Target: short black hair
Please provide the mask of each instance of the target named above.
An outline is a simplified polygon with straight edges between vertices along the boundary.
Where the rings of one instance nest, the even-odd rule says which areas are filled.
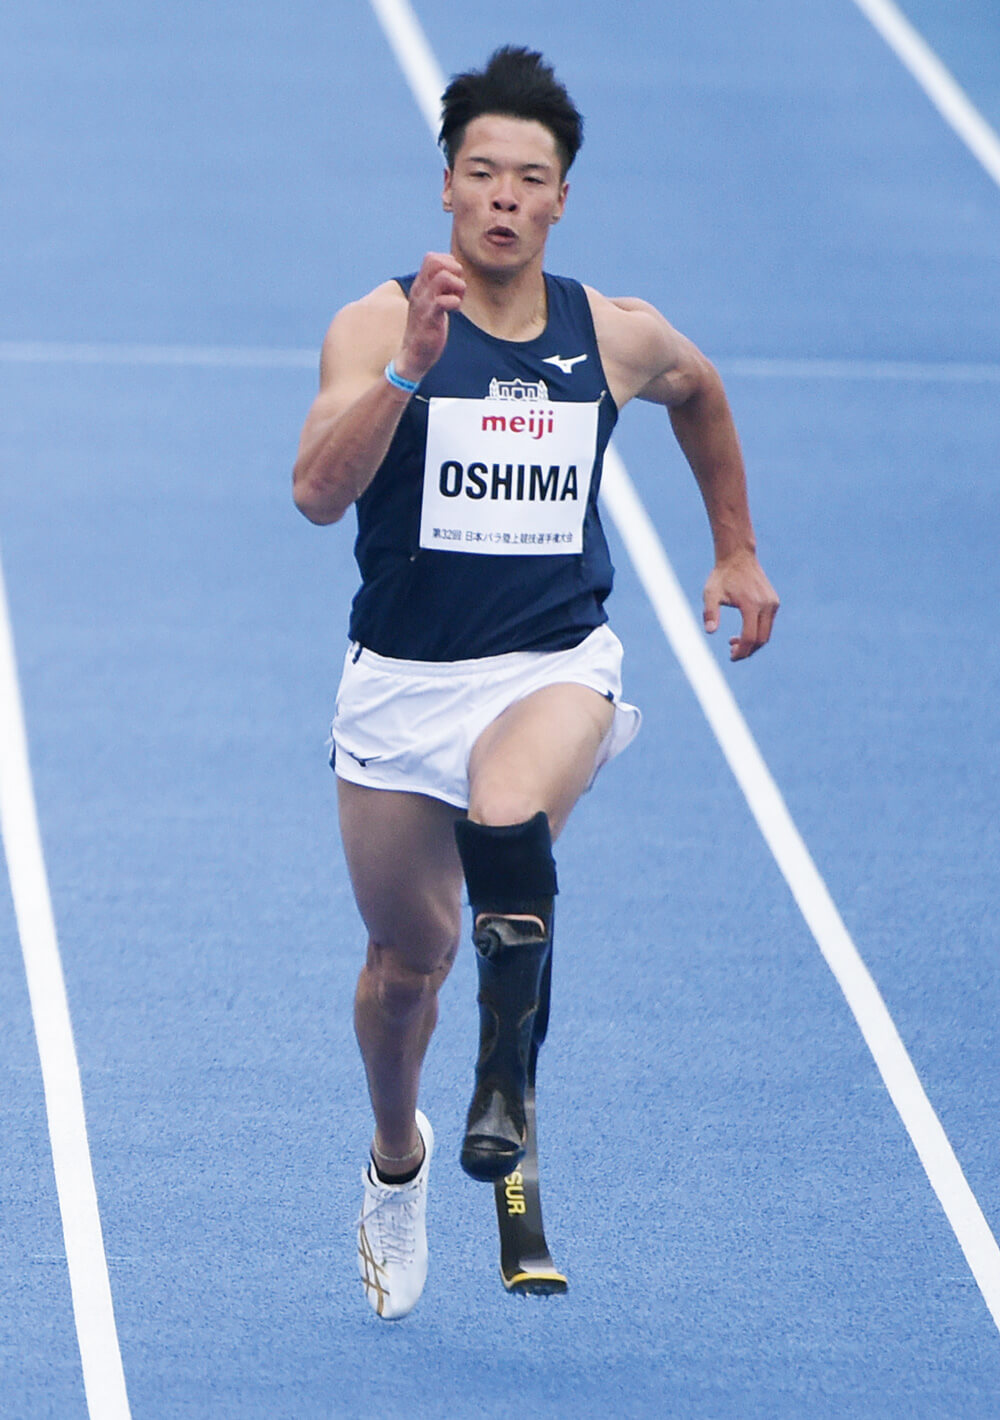
[[[498,114],[538,122],[553,134],[560,155],[563,176],[572,163],[583,141],[583,120],[564,87],[556,78],[553,69],[540,53],[521,47],[506,45],[493,52],[482,71],[471,71],[453,76],[442,97],[442,122],[438,140],[452,169],[469,122],[484,114]]]

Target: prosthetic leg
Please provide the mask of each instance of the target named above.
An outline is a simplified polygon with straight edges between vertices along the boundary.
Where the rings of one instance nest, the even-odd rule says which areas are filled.
[[[535,1071],[538,1052],[547,1031],[551,986],[551,952],[543,972],[539,1007],[536,1014],[525,1095],[526,1147],[524,1158],[512,1173],[493,1183],[500,1241],[500,1273],[505,1290],[515,1295],[549,1295],[566,1293],[568,1286],[567,1279],[555,1265],[545,1237],[541,1204],[535,1102]]]
[[[523,1160],[528,1143],[527,1092],[532,1096],[537,1052],[547,1028],[553,898],[558,891],[547,816],[541,812],[524,824],[496,827],[460,820],[455,831],[474,916],[473,934],[479,975],[480,1047],[461,1158],[462,1168],[475,1179],[492,1182],[509,1176]]]

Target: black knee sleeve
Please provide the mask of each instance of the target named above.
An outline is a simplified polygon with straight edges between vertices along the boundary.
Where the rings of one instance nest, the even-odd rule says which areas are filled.
[[[556,870],[547,815],[541,811],[525,823],[506,826],[491,826],[460,819],[455,826],[455,834],[471,904],[476,913],[487,911],[505,914],[532,913],[535,904],[553,898],[558,891]]]

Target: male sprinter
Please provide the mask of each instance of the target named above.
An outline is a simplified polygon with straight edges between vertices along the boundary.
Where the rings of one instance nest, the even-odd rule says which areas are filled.
[[[768,640],[778,601],[757,560],[737,437],[719,377],[709,362],[652,307],[636,299],[613,299],[543,270],[547,236],[567,206],[566,174],[583,138],[580,115],[540,54],[506,46],[482,70],[454,77],[443,97],[444,209],[453,218],[450,253],[426,255],[416,275],[387,282],[337,314],[323,343],[320,391],[306,419],[294,475],[295,503],[313,523],[334,523],[356,504],[360,573],[332,732],[343,844],[369,947],[356,994],[355,1019],[375,1120],[359,1233],[359,1264],[368,1301],[385,1319],[407,1314],[421,1294],[427,1271],[426,1190],[434,1134],[417,1105],[421,1064],[435,1024],[438,992],[457,951],[463,886],[471,903],[480,982],[480,1050],[460,1162],[469,1174],[485,1181],[510,1174],[525,1152],[525,1081],[546,1023],[556,874],[551,845],[598,768],[632,739],[639,713],[621,700],[621,648],[603,612],[613,575],[597,508],[602,458],[620,409],[633,397],[663,405],[705,498],[716,561],[705,589],[705,630],[717,629],[720,604],[742,612],[742,631],[730,641],[733,660],[748,657]]]

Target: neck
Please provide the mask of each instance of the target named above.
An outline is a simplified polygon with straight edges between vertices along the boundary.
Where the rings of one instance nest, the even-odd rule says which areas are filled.
[[[497,338],[520,341],[529,341],[543,332],[548,317],[545,281],[540,267],[508,275],[473,271],[465,266],[466,290],[461,307],[462,313],[476,325]]]

